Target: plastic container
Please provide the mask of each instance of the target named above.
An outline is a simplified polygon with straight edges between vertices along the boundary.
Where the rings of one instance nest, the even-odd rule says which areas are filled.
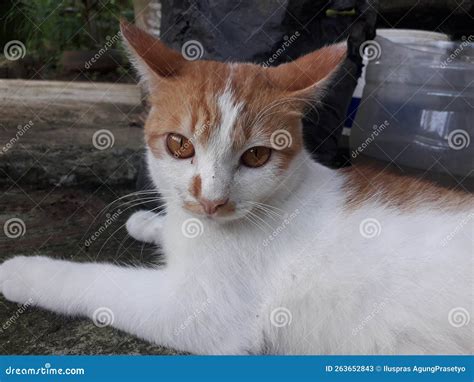
[[[453,175],[474,177],[474,141],[474,96],[474,36],[463,41],[444,41],[443,35],[415,31],[403,32],[394,38],[381,31],[372,44],[376,54],[366,67],[365,82],[362,98],[351,130],[350,139],[351,154],[352,158],[363,155],[415,168],[448,173]],[[388,36],[391,40],[380,36]]]

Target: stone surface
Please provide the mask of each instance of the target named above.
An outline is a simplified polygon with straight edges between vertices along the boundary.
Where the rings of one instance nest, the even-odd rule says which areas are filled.
[[[154,248],[139,243],[127,236],[123,223],[140,202],[135,196],[122,197],[133,191],[142,152],[141,103],[139,91],[133,85],[89,84],[0,80],[0,207],[0,262],[15,255],[41,255],[76,261],[96,261],[120,264],[151,264],[159,260]],[[153,345],[112,328],[98,328],[88,319],[61,316],[33,307],[24,307],[7,301],[0,295],[0,354],[174,354],[174,351]],[[8,238],[3,229],[6,221],[12,218],[21,219],[25,227],[24,235],[17,238]],[[106,148],[94,143],[94,134],[101,129],[109,130],[113,141],[104,139]],[[88,248],[85,242],[97,233],[98,237]],[[108,218],[113,222],[104,229]]]
[[[6,220],[13,217],[21,219],[25,225],[24,235],[18,238],[7,238],[2,229],[0,233],[0,262],[15,255],[42,255],[76,261],[96,261],[120,264],[149,264],[157,261],[154,248],[139,243],[128,237],[123,226],[134,205],[139,202],[136,198],[127,197],[117,202],[112,202],[130,191],[125,189],[116,189],[112,191],[105,186],[97,189],[92,192],[74,188],[53,187],[41,190],[25,187],[12,186],[0,188],[0,221],[2,228]],[[100,328],[95,326],[92,321],[81,318],[63,317],[37,308],[29,307],[25,308],[20,305],[9,302],[0,295],[0,354],[174,354],[174,351],[153,345],[110,327]],[[103,226],[108,217],[114,221],[102,232],[88,249],[84,242]],[[111,207],[104,209],[111,202]]]

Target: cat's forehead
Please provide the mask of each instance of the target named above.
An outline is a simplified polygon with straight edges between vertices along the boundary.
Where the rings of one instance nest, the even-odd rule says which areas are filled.
[[[272,86],[265,73],[266,69],[246,64],[227,64],[215,62],[201,62],[178,78],[165,82],[152,96],[152,101],[155,111],[152,115],[155,121],[148,124],[149,133],[166,132],[178,132],[205,146],[214,143],[230,145],[237,149],[243,147],[251,141],[262,141],[279,129],[285,129],[291,132],[297,124],[300,116],[296,114],[294,106],[281,90],[276,89]]]

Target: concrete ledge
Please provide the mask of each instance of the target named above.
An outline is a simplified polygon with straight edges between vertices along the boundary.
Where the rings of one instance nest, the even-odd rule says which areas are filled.
[[[143,145],[142,130],[143,108],[141,102],[139,87],[132,85],[99,83],[75,83],[42,81],[0,80],[0,98],[2,106],[0,112],[0,184],[63,185],[81,185],[85,186],[131,184],[136,180]]]

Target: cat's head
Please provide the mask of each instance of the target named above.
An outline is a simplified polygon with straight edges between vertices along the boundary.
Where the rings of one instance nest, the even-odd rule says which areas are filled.
[[[151,110],[145,125],[145,138],[149,151],[149,170],[153,181],[169,203],[175,203],[191,213],[223,221],[239,218],[245,215],[259,203],[267,201],[281,187],[282,181],[293,173],[303,150],[301,119],[307,107],[320,91],[324,80],[331,74],[345,56],[346,48],[341,44],[326,47],[302,57],[295,61],[272,68],[246,63],[227,63],[200,60],[190,61],[155,38],[130,24],[122,23],[122,33],[131,53],[135,65],[148,87]]]

